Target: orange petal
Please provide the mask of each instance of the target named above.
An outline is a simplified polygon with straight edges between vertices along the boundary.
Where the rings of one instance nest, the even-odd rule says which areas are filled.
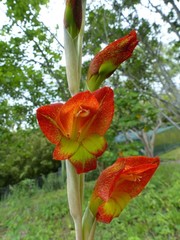
[[[112,89],[108,87],[104,87],[94,92],[93,93],[99,103],[99,108],[97,113],[95,117],[94,118],[93,122],[90,127],[88,131],[88,135],[89,134],[95,133],[100,135],[104,135],[111,123],[113,117],[114,111],[114,96],[113,91]]]
[[[115,185],[118,180],[120,175],[124,168],[124,163],[123,160],[120,164],[118,161],[118,163],[116,162],[112,165],[104,170],[101,174],[97,180],[95,187],[95,188],[94,192],[96,196],[100,197],[102,200],[107,201],[111,195],[115,187]]]
[[[40,127],[45,136],[49,139],[48,140],[54,144],[58,144],[61,138],[62,134],[61,130],[62,130],[60,126],[58,126],[56,121],[58,113],[62,107],[64,105],[60,103],[56,103],[58,104],[52,104],[43,106],[37,109],[37,119]]]
[[[60,119],[65,129],[66,132],[70,137],[73,133],[73,129],[75,121],[75,118],[78,117],[79,112],[83,109],[85,111],[89,112],[89,113],[86,118],[85,116],[83,119],[81,125],[85,124],[87,121],[91,120],[91,119],[93,115],[97,110],[99,108],[99,104],[97,100],[94,96],[93,94],[88,91],[86,91],[77,94],[71,98],[65,103],[61,109],[60,114]]]
[[[138,156],[130,156],[132,157],[120,158],[116,161],[122,161],[122,159],[125,160],[125,170],[127,170],[133,167],[142,166],[145,164],[154,164],[159,165],[160,161],[159,163],[159,159],[158,157],[154,157]]]
[[[138,157],[132,157],[126,158],[125,168],[122,173],[119,179],[120,183],[118,185],[118,189],[122,189],[120,190],[128,192],[131,197],[134,197],[138,195],[145,187],[150,180],[159,165],[160,162],[158,157],[153,158],[141,156],[136,156]],[[117,160],[121,162],[121,159]]]

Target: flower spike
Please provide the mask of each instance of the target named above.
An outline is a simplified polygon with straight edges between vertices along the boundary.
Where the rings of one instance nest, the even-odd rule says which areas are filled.
[[[152,158],[141,156],[134,156],[136,157],[118,158],[114,164],[103,171],[99,177],[97,181],[90,201],[89,208],[92,213],[96,218],[96,220],[101,222],[108,223],[112,221],[112,219],[119,216],[121,212],[131,199],[135,197],[142,191],[153,175],[159,165],[159,157]]]
[[[92,91],[98,89],[102,82],[107,78],[117,69],[120,64],[126,60],[131,57],[132,54],[134,49],[138,43],[136,32],[137,31],[133,30],[127,35],[115,41],[110,44],[96,55],[91,62],[89,67],[87,79],[87,84],[88,88]]]
[[[77,94],[71,98],[64,104],[60,103],[47,105],[41,107],[37,109],[37,118],[41,129],[49,141],[56,145],[53,155],[54,160],[63,160],[68,159],[76,169],[77,173],[87,172],[96,168],[96,159],[105,151],[107,144],[104,136],[111,123],[114,111],[114,102],[112,89],[107,86],[92,93],[88,91],[82,92]]]

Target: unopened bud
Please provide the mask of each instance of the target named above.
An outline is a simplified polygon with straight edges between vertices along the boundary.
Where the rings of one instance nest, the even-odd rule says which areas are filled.
[[[80,31],[82,22],[82,0],[66,0],[66,6],[64,16],[64,25],[67,30],[73,39],[76,38]]]
[[[87,79],[87,85],[89,89],[89,90],[93,91],[99,88],[100,84],[107,78],[110,77],[113,72],[117,69],[120,64],[126,60],[131,57],[132,54],[134,49],[138,43],[136,32],[137,31],[133,30],[127,35],[115,41],[110,44],[96,55],[91,62],[89,67]]]

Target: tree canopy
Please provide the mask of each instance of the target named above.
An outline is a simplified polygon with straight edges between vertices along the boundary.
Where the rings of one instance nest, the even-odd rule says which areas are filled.
[[[62,52],[63,48],[56,37],[56,32],[52,33],[39,18],[39,13],[42,5],[47,3],[49,1],[44,1],[10,1],[4,2],[6,9],[6,14],[9,20],[7,24],[3,25],[0,32],[0,56],[1,60],[0,73],[1,82],[0,89],[1,90],[0,99],[3,107],[8,113],[3,115],[4,117],[4,121],[6,121],[5,115],[7,115],[11,118],[16,119],[17,115],[16,112],[20,112],[22,113],[17,120],[16,125],[18,121],[30,124],[34,124],[34,108],[41,105],[62,99],[65,100],[68,96],[67,87],[64,67],[60,64],[62,56]],[[5,123],[8,124],[9,121]]]

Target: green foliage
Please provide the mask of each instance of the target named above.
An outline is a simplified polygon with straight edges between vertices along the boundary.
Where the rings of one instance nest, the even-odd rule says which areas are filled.
[[[43,185],[43,190],[47,192],[48,192],[52,191],[57,190],[64,187],[64,180],[62,175],[60,174],[62,173],[49,173],[46,177],[44,176],[42,177]]]
[[[52,172],[46,175],[44,175],[42,174],[39,178],[35,179],[29,179],[27,178],[14,185],[10,185],[5,195],[2,194],[1,198],[3,199],[10,198],[17,199],[17,200],[22,196],[31,197],[41,191],[46,192],[51,192],[56,190],[63,189],[65,185],[62,177],[61,173],[58,172],[54,173]]]
[[[15,19],[16,21],[20,20],[21,21],[25,21],[23,20],[29,21],[31,20],[33,15],[36,13],[37,16],[40,10],[41,5],[47,4],[50,1],[48,0],[19,0],[13,1],[9,0],[5,0],[7,1],[5,3],[8,9],[7,12],[7,16],[8,16]]]
[[[150,240],[155,239],[159,240],[168,239],[178,240],[180,238],[179,229],[180,223],[179,210],[180,206],[179,195],[180,188],[179,184],[180,178],[180,164],[163,164],[157,171],[154,177],[140,196],[132,200],[129,204],[123,211],[119,217],[115,219],[109,224],[97,224],[97,229],[95,239],[100,240],[118,239],[127,240],[138,240],[145,239]],[[3,240],[10,240],[15,239],[19,240],[23,238],[27,240],[37,239],[38,240],[61,239],[74,240],[74,229],[68,210],[65,190],[49,191],[50,192],[35,189],[35,194],[31,195],[27,191],[17,197],[12,195],[8,198],[0,202],[0,238]],[[87,203],[91,192],[95,182],[86,183],[85,199]],[[29,189],[30,193],[33,190]]]
[[[34,179],[30,179],[26,178],[28,179],[23,180],[16,185],[10,186],[9,190],[9,194],[8,192],[7,195],[8,197],[10,193],[11,196],[13,196],[13,198],[18,200],[19,197],[25,195],[28,197],[32,196],[38,191],[38,187],[35,180]],[[3,195],[2,198],[4,197]]]
[[[7,231],[4,237],[1,234],[1,239],[20,239],[25,238],[31,240],[35,238],[39,240],[44,239],[59,239],[61,236],[64,240],[72,229],[72,225],[70,217],[68,214],[67,202],[65,201],[66,197],[66,194],[64,190],[53,192],[48,193],[40,192],[30,198],[26,195],[20,200],[11,198],[9,201],[5,201],[4,207],[13,210],[6,213],[6,218],[3,225],[1,223],[1,229],[6,229],[5,225],[6,226],[13,231]],[[61,222],[65,222],[65,229],[63,223]]]
[[[120,143],[118,144],[119,148],[119,156],[127,157],[130,156],[136,156],[140,155],[140,150],[142,149],[142,145],[139,141],[137,142],[138,141],[128,142],[128,141],[125,143]]]
[[[139,131],[143,129],[147,131],[151,130],[154,126],[157,120],[158,109],[155,108],[151,103],[151,98],[148,97],[150,96],[138,94],[140,93],[139,92],[135,90],[130,88],[129,86],[125,87],[121,86],[120,88],[115,89],[115,93],[116,113],[116,118],[119,119],[119,128],[115,130],[127,131],[129,129],[135,129],[139,130]]]
[[[10,184],[14,184],[25,178],[36,178],[42,174],[46,174],[52,171],[57,171],[58,167],[62,164],[58,161],[53,161],[52,159],[53,145],[48,142],[39,130],[28,130],[24,131],[20,130],[17,132],[7,132],[2,135],[1,138],[2,143],[0,147],[1,158],[0,165],[0,187],[6,186]]]
[[[112,139],[108,142],[112,142],[109,148],[113,149],[113,152],[119,153],[120,156],[126,156],[142,154],[142,149],[146,147],[145,143],[141,139],[139,136],[142,132],[146,133],[155,128],[157,124],[159,116],[159,111],[152,103],[152,98],[144,94],[140,94],[136,88],[134,88],[126,82],[119,87],[114,90],[115,96],[115,113],[111,127],[111,134],[115,139]],[[126,140],[122,143],[115,142],[115,140],[119,133],[123,134]],[[138,139],[143,142],[134,142],[134,140],[128,133],[132,132]]]
[[[65,67],[60,66],[62,46],[56,37],[57,33],[55,32],[51,32],[39,19],[39,15],[41,6],[48,3],[48,0],[28,1],[10,1],[8,0],[4,2],[7,8],[6,14],[9,20],[8,24],[2,26],[0,30],[0,57],[1,61],[0,70],[0,102],[3,102],[0,106],[0,113],[5,112],[1,116],[4,126],[10,129],[16,127],[27,125],[35,126],[36,124],[35,118],[33,114],[35,108],[48,103],[61,100],[66,100],[69,96],[67,85],[65,78]],[[9,115],[9,119],[5,116]]]

